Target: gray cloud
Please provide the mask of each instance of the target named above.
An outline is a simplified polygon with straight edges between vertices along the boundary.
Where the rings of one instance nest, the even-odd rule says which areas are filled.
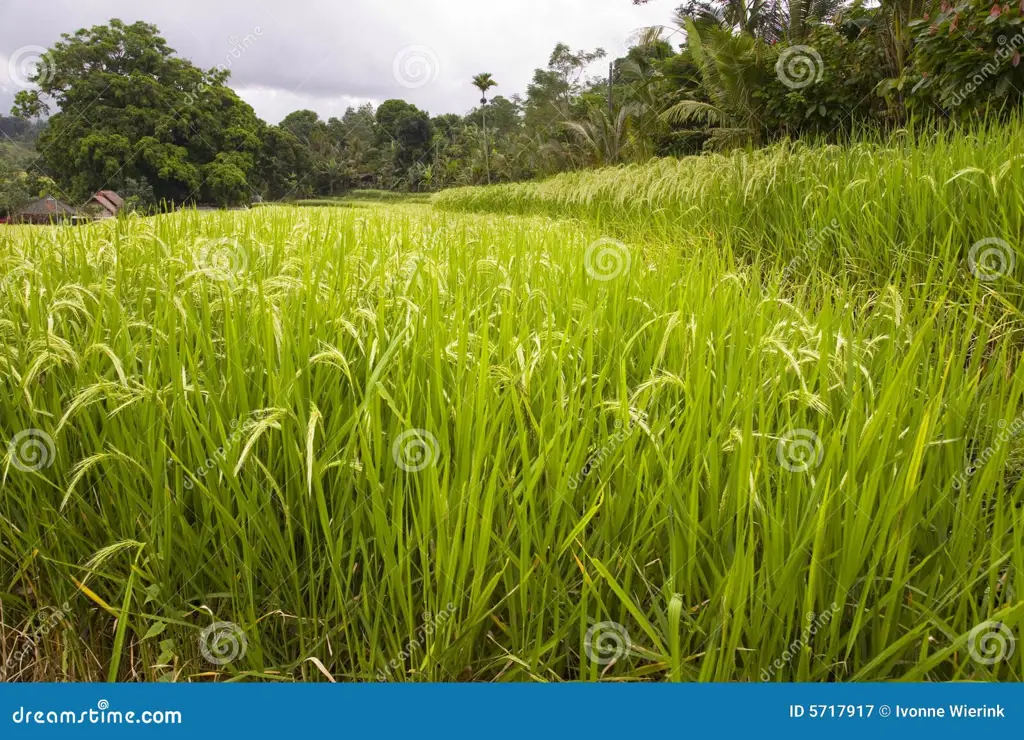
[[[490,71],[501,84],[495,93],[508,95],[525,90],[534,68],[544,66],[553,46],[561,40],[574,48],[603,47],[615,55],[625,51],[630,35],[643,26],[666,22],[677,2],[658,0],[639,7],[626,0],[346,0],[246,1],[182,0],[144,5],[137,0],[50,0],[45,6],[21,0],[0,0],[0,112],[7,113],[18,88],[8,73],[8,60],[26,45],[50,46],[63,33],[118,17],[127,22],[141,20],[156,24],[172,48],[203,68],[224,65],[231,70],[230,84],[267,121],[276,122],[293,109],[310,108],[325,116],[336,115],[350,105],[400,96],[435,114],[468,111],[478,97],[468,81],[475,72]]]

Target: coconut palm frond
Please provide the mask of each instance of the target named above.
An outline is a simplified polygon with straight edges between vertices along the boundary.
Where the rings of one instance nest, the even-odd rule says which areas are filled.
[[[673,105],[662,113],[663,118],[667,123],[683,125],[696,121],[703,121],[711,125],[722,125],[729,117],[719,108],[711,104],[693,100],[683,100]]]
[[[665,26],[658,25],[642,28],[636,33],[635,37],[631,39],[632,45],[638,47],[647,47],[654,46],[662,41],[667,30]]]
[[[475,75],[472,79],[472,84],[479,89],[482,93],[486,93],[489,89],[498,85],[498,83],[493,79],[493,75],[490,73],[483,73]]]
[[[563,124],[568,132],[574,137],[579,145],[600,165],[616,164],[621,160],[628,142],[630,116],[633,111],[629,106],[623,106],[614,116],[604,109],[592,109],[585,121],[568,121]]]
[[[726,128],[724,127],[711,130],[711,136],[705,145],[706,149],[717,151],[732,149],[745,146],[753,140],[755,132],[751,128],[737,127]]]
[[[711,147],[730,146],[738,139],[756,140],[759,129],[755,94],[758,88],[757,67],[755,60],[757,40],[746,34],[736,34],[731,29],[720,26],[701,26],[694,20],[688,17],[685,21],[689,51],[700,75],[701,87],[706,98],[701,100],[689,99],[678,101],[661,114],[662,119],[671,124],[682,125],[698,121],[724,131],[720,134],[712,133]]]

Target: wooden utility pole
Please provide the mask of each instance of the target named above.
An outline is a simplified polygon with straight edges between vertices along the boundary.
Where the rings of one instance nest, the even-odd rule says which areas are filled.
[[[609,62],[608,98],[608,103],[609,117],[613,119],[614,117],[613,83],[614,71],[614,61]]]
[[[491,179],[489,167],[489,145],[487,137],[486,112],[487,100],[485,95],[481,101],[482,106],[483,126],[484,151],[485,165],[487,176],[487,182],[489,186],[491,183]]]

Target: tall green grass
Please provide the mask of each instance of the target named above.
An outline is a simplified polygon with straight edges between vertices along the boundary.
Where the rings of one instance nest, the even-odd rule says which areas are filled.
[[[293,205],[306,206],[348,206],[374,204],[411,204],[426,203],[430,201],[432,195],[428,193],[411,193],[370,189],[352,190],[333,198],[327,198],[307,199],[295,201]]]
[[[773,151],[563,177],[546,183],[440,195],[444,208],[500,210],[503,215],[451,213],[406,205],[352,209],[263,208],[244,213],[180,214],[76,227],[6,229],[0,233],[0,437],[18,440],[0,464],[0,590],[7,678],[158,680],[736,680],[1021,679],[1024,650],[1009,651],[1022,626],[1021,395],[1018,285],[1013,273],[979,281],[964,262],[964,239],[997,238],[1020,244],[1018,133],[990,131],[997,140],[939,139],[903,147]]]
[[[448,190],[434,196],[435,206],[450,211],[481,211],[585,218],[609,232],[641,240],[656,239],[685,250],[699,244],[726,249],[765,269],[782,269],[794,259],[807,260],[804,273],[820,272],[860,279],[869,285],[883,286],[894,276],[959,283],[972,244],[995,236],[1006,241],[1020,258],[1024,226],[1024,122],[1017,120],[1006,126],[985,125],[968,134],[954,129],[899,132],[866,138],[848,146],[815,146],[787,142],[763,149],[652,162],[563,174],[541,182]],[[1018,311],[1024,309],[1018,269],[1001,287]],[[815,235],[828,230],[826,248],[807,250]]]

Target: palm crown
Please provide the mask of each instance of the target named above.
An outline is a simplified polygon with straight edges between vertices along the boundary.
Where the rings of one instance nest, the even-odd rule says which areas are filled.
[[[482,102],[486,102],[486,94],[489,89],[498,85],[491,73],[481,73],[473,77],[472,84],[480,90],[483,96]]]

